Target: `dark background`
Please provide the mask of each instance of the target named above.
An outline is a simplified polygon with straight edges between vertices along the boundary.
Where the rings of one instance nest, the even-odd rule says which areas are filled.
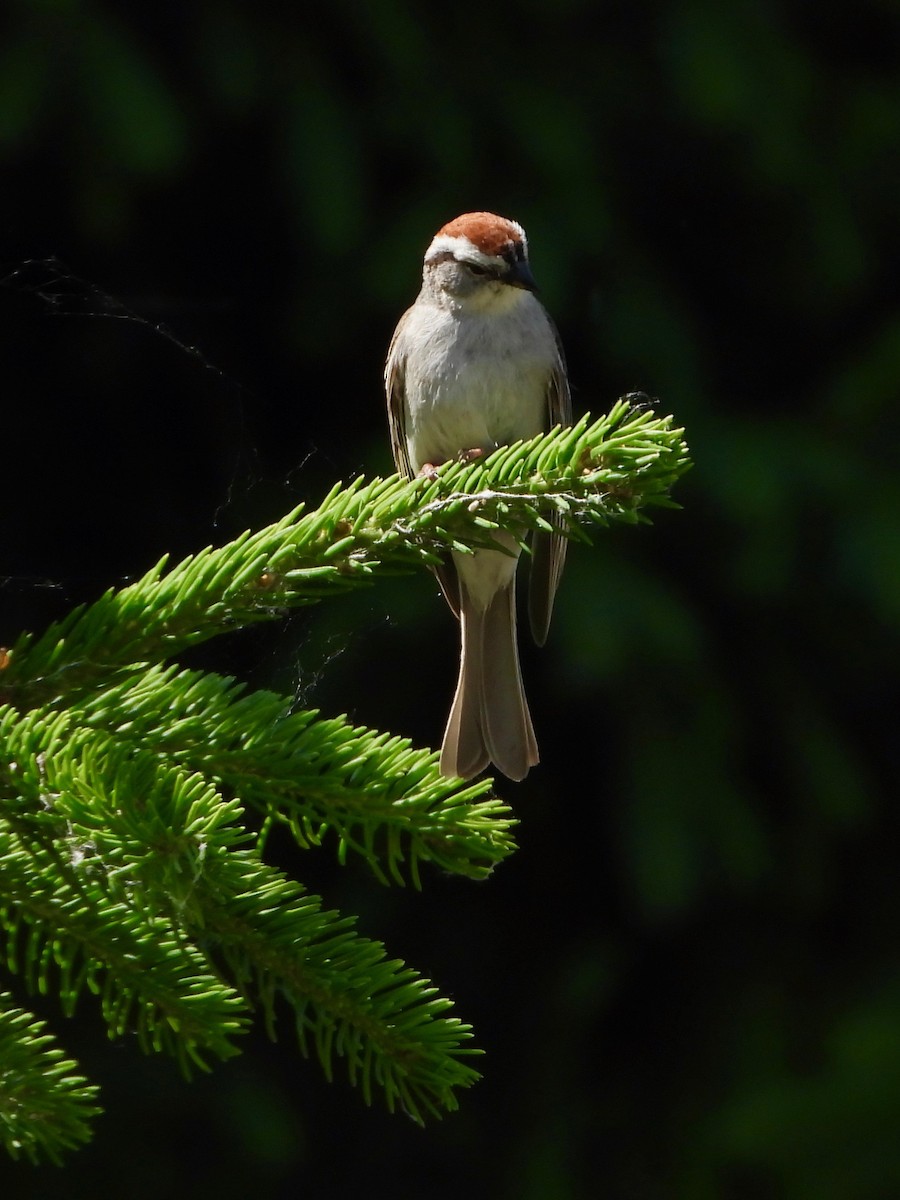
[[[436,227],[464,210],[486,207],[521,220],[530,235],[533,268],[567,346],[577,412],[605,410],[619,393],[641,388],[683,424],[697,465],[651,528],[613,530],[572,553],[548,647],[524,662],[543,761],[523,785],[497,784],[520,818],[520,851],[483,886],[428,873],[424,894],[389,890],[323,851],[293,860],[297,875],[437,982],[476,1029],[486,1078],[449,1118],[424,1130],[363,1103],[340,1075],[332,1086],[296,1054],[288,1023],[276,1048],[260,1039],[210,1077],[185,1085],[170,1061],[143,1059],[133,1044],[109,1046],[88,1003],[68,1026],[48,1003],[42,1009],[104,1092],[95,1141],[61,1170],[0,1163],[4,1196],[336,1196],[813,1200],[881,1199],[900,1195],[900,961],[898,957],[897,672],[900,565],[898,211],[900,17],[891,0],[840,5],[704,0],[427,5],[404,1],[243,6],[223,0],[130,8],[69,0],[9,0],[0,27],[0,287],[3,415],[0,642],[143,572],[167,550],[177,557],[318,499],[335,480],[391,470],[379,373],[393,325],[418,288],[421,256]],[[209,647],[195,661],[435,746],[455,679],[456,628],[426,575],[391,582]]]

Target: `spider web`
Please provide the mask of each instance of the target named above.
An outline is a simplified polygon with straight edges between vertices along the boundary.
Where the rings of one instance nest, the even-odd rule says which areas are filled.
[[[267,476],[260,465],[260,452],[250,438],[246,409],[257,401],[253,393],[209,357],[201,346],[181,336],[164,321],[147,316],[143,310],[164,307],[167,311],[208,316],[223,305],[217,303],[153,299],[129,302],[71,270],[60,258],[54,256],[24,259],[0,277],[0,288],[33,299],[39,316],[75,320],[123,322],[172,346],[190,365],[213,377],[215,388],[228,403],[233,431],[232,463],[223,494],[214,505],[210,523],[215,530],[221,529],[230,513],[241,508],[257,489],[273,489],[284,494],[286,509],[301,499],[299,483],[304,470],[319,449],[310,443],[298,462],[276,479]],[[258,664],[263,676],[275,671],[299,704],[305,704],[331,666],[359,636],[365,636],[366,626],[332,632],[325,629],[312,649],[309,635],[297,627],[309,619],[295,615],[279,628],[278,649],[255,646],[269,662]],[[73,591],[99,596],[106,587],[128,584],[135,576],[120,574],[86,581],[27,572],[0,574],[0,596],[15,597],[20,603],[11,607],[42,610],[42,604],[29,604],[40,595],[54,594],[63,613]],[[4,619],[8,637],[18,632],[15,615],[7,613]]]
[[[26,259],[0,279],[0,286],[31,294],[39,300],[52,315],[126,321],[148,329],[194,360],[204,369],[212,372],[230,385],[238,387],[225,371],[209,360],[202,350],[180,338],[165,323],[154,321],[131,308],[121,298],[114,296],[96,284],[74,273],[56,256],[40,259]]]

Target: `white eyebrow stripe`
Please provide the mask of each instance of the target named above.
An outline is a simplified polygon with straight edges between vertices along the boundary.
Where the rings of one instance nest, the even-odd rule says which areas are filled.
[[[471,240],[463,236],[438,235],[433,240],[425,256],[426,263],[441,253],[450,252],[456,258],[483,264],[494,267],[504,263],[504,259],[500,256],[490,256],[479,250]]]

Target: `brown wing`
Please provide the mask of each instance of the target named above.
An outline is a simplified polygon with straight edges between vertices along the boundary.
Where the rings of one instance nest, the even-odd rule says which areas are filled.
[[[413,474],[408,454],[405,423],[406,409],[404,400],[405,394],[405,360],[398,347],[399,337],[409,315],[408,309],[398,323],[391,340],[385,365],[384,376],[388,421],[393,455],[397,472],[411,479]]]
[[[561,534],[538,531],[532,537],[532,559],[529,581],[529,620],[533,637],[538,646],[545,644],[549,629],[555,597],[564,567],[567,545],[566,539]],[[548,427],[572,425],[572,405],[564,354],[558,333],[551,320],[558,352],[556,365],[548,383],[547,396]],[[561,516],[554,512],[549,518],[552,525],[561,526]]]
[[[399,321],[389,346],[384,375],[388,421],[393,455],[397,472],[409,478],[414,477],[409,457],[406,432],[405,375],[405,359],[398,345],[401,332],[409,315],[409,309]],[[432,569],[437,577],[446,600],[454,614],[458,619],[460,606],[458,577],[450,557]]]

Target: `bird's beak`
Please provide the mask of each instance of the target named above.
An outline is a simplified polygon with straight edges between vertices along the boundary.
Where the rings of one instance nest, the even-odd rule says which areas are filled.
[[[537,291],[537,286],[527,261],[515,261],[509,265],[509,268],[502,280],[508,285],[533,292]]]

